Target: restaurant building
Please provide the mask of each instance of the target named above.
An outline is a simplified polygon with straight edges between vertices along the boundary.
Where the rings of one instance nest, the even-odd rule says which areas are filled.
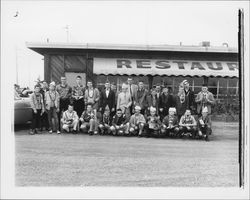
[[[157,84],[164,85],[172,88],[174,94],[178,93],[178,84],[184,79],[188,80],[193,91],[197,94],[201,89],[202,83],[208,83],[209,91],[213,93],[217,101],[238,101],[239,89],[238,49],[226,46],[228,45],[218,47],[210,46],[208,42],[204,42],[197,46],[169,45],[124,45],[92,44],[52,43],[26,43],[28,48],[44,56],[44,77],[47,82],[55,81],[58,84],[61,76],[66,75],[69,85],[75,85],[75,76],[80,75],[83,77],[83,84],[85,85],[87,80],[92,80],[94,84],[99,88],[103,87],[104,83],[108,80],[117,84],[119,90],[121,84],[127,80],[128,76],[132,77],[135,83],[142,79],[148,89]]]

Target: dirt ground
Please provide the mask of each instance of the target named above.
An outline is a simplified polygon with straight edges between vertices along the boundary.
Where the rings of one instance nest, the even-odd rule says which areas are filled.
[[[102,136],[97,135],[91,136],[80,134],[76,135],[70,134],[60,134],[62,135],[44,133],[35,135],[28,135],[28,129],[19,129],[15,131],[16,157],[16,186],[126,186],[159,186],[174,187],[178,186],[185,187],[196,187],[238,186],[238,174],[239,170],[238,159],[238,123],[233,123],[213,122],[213,134],[210,142],[196,140],[163,138],[149,138]]]

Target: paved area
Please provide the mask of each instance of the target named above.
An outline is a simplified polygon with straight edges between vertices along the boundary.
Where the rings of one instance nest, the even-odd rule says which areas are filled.
[[[197,140],[177,139],[163,138],[165,139],[153,138],[121,137],[107,136],[90,136],[82,134],[75,135],[71,134],[60,134],[62,135],[44,133],[35,135],[28,135],[28,130],[19,128],[15,131],[16,155],[16,185],[19,186],[131,186],[140,186],[193,187],[238,186],[238,173],[239,169],[238,160],[238,123],[233,123],[213,122],[213,134],[210,142]]]

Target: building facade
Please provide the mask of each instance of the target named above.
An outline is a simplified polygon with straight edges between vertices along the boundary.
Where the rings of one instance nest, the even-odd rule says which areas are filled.
[[[66,76],[70,85],[75,85],[75,76],[82,75],[84,85],[87,80],[92,80],[94,84],[99,88],[103,87],[104,83],[108,80],[117,84],[118,91],[122,83],[127,80],[128,76],[132,77],[135,83],[142,79],[149,89],[156,84],[165,85],[172,88],[173,93],[177,93],[179,83],[184,79],[188,80],[193,91],[197,94],[201,89],[203,83],[208,84],[209,89],[214,95],[218,102],[234,102],[238,105],[239,89],[239,85],[238,52],[236,48],[223,47],[197,46],[173,46],[169,45],[153,46],[127,45],[75,44],[63,43],[27,43],[28,48],[44,56],[44,77],[47,82],[55,81],[58,84],[61,76]]]

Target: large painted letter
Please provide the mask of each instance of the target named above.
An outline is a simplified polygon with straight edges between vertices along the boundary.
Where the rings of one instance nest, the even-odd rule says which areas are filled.
[[[206,63],[209,69],[216,70],[222,70],[223,68],[221,63],[216,62],[216,66],[214,66],[212,62],[208,62]]]
[[[236,69],[238,69],[238,64],[236,63],[227,63],[229,70],[234,71]]]
[[[136,60],[137,66],[137,68],[151,68],[150,63],[151,65],[150,60]]]
[[[173,63],[177,63],[179,69],[185,69],[184,64],[187,64],[189,62],[179,61],[173,61]]]
[[[201,70],[205,70],[205,68],[198,62],[192,62],[192,64],[191,69],[194,70],[192,69],[197,68]]]
[[[155,65],[156,63],[156,68],[162,69],[166,69],[171,67],[171,65],[167,63],[170,63],[167,61],[156,61]]]
[[[117,60],[117,68],[122,68],[122,66],[126,66],[128,68],[132,68],[131,65],[131,61],[129,60]]]

